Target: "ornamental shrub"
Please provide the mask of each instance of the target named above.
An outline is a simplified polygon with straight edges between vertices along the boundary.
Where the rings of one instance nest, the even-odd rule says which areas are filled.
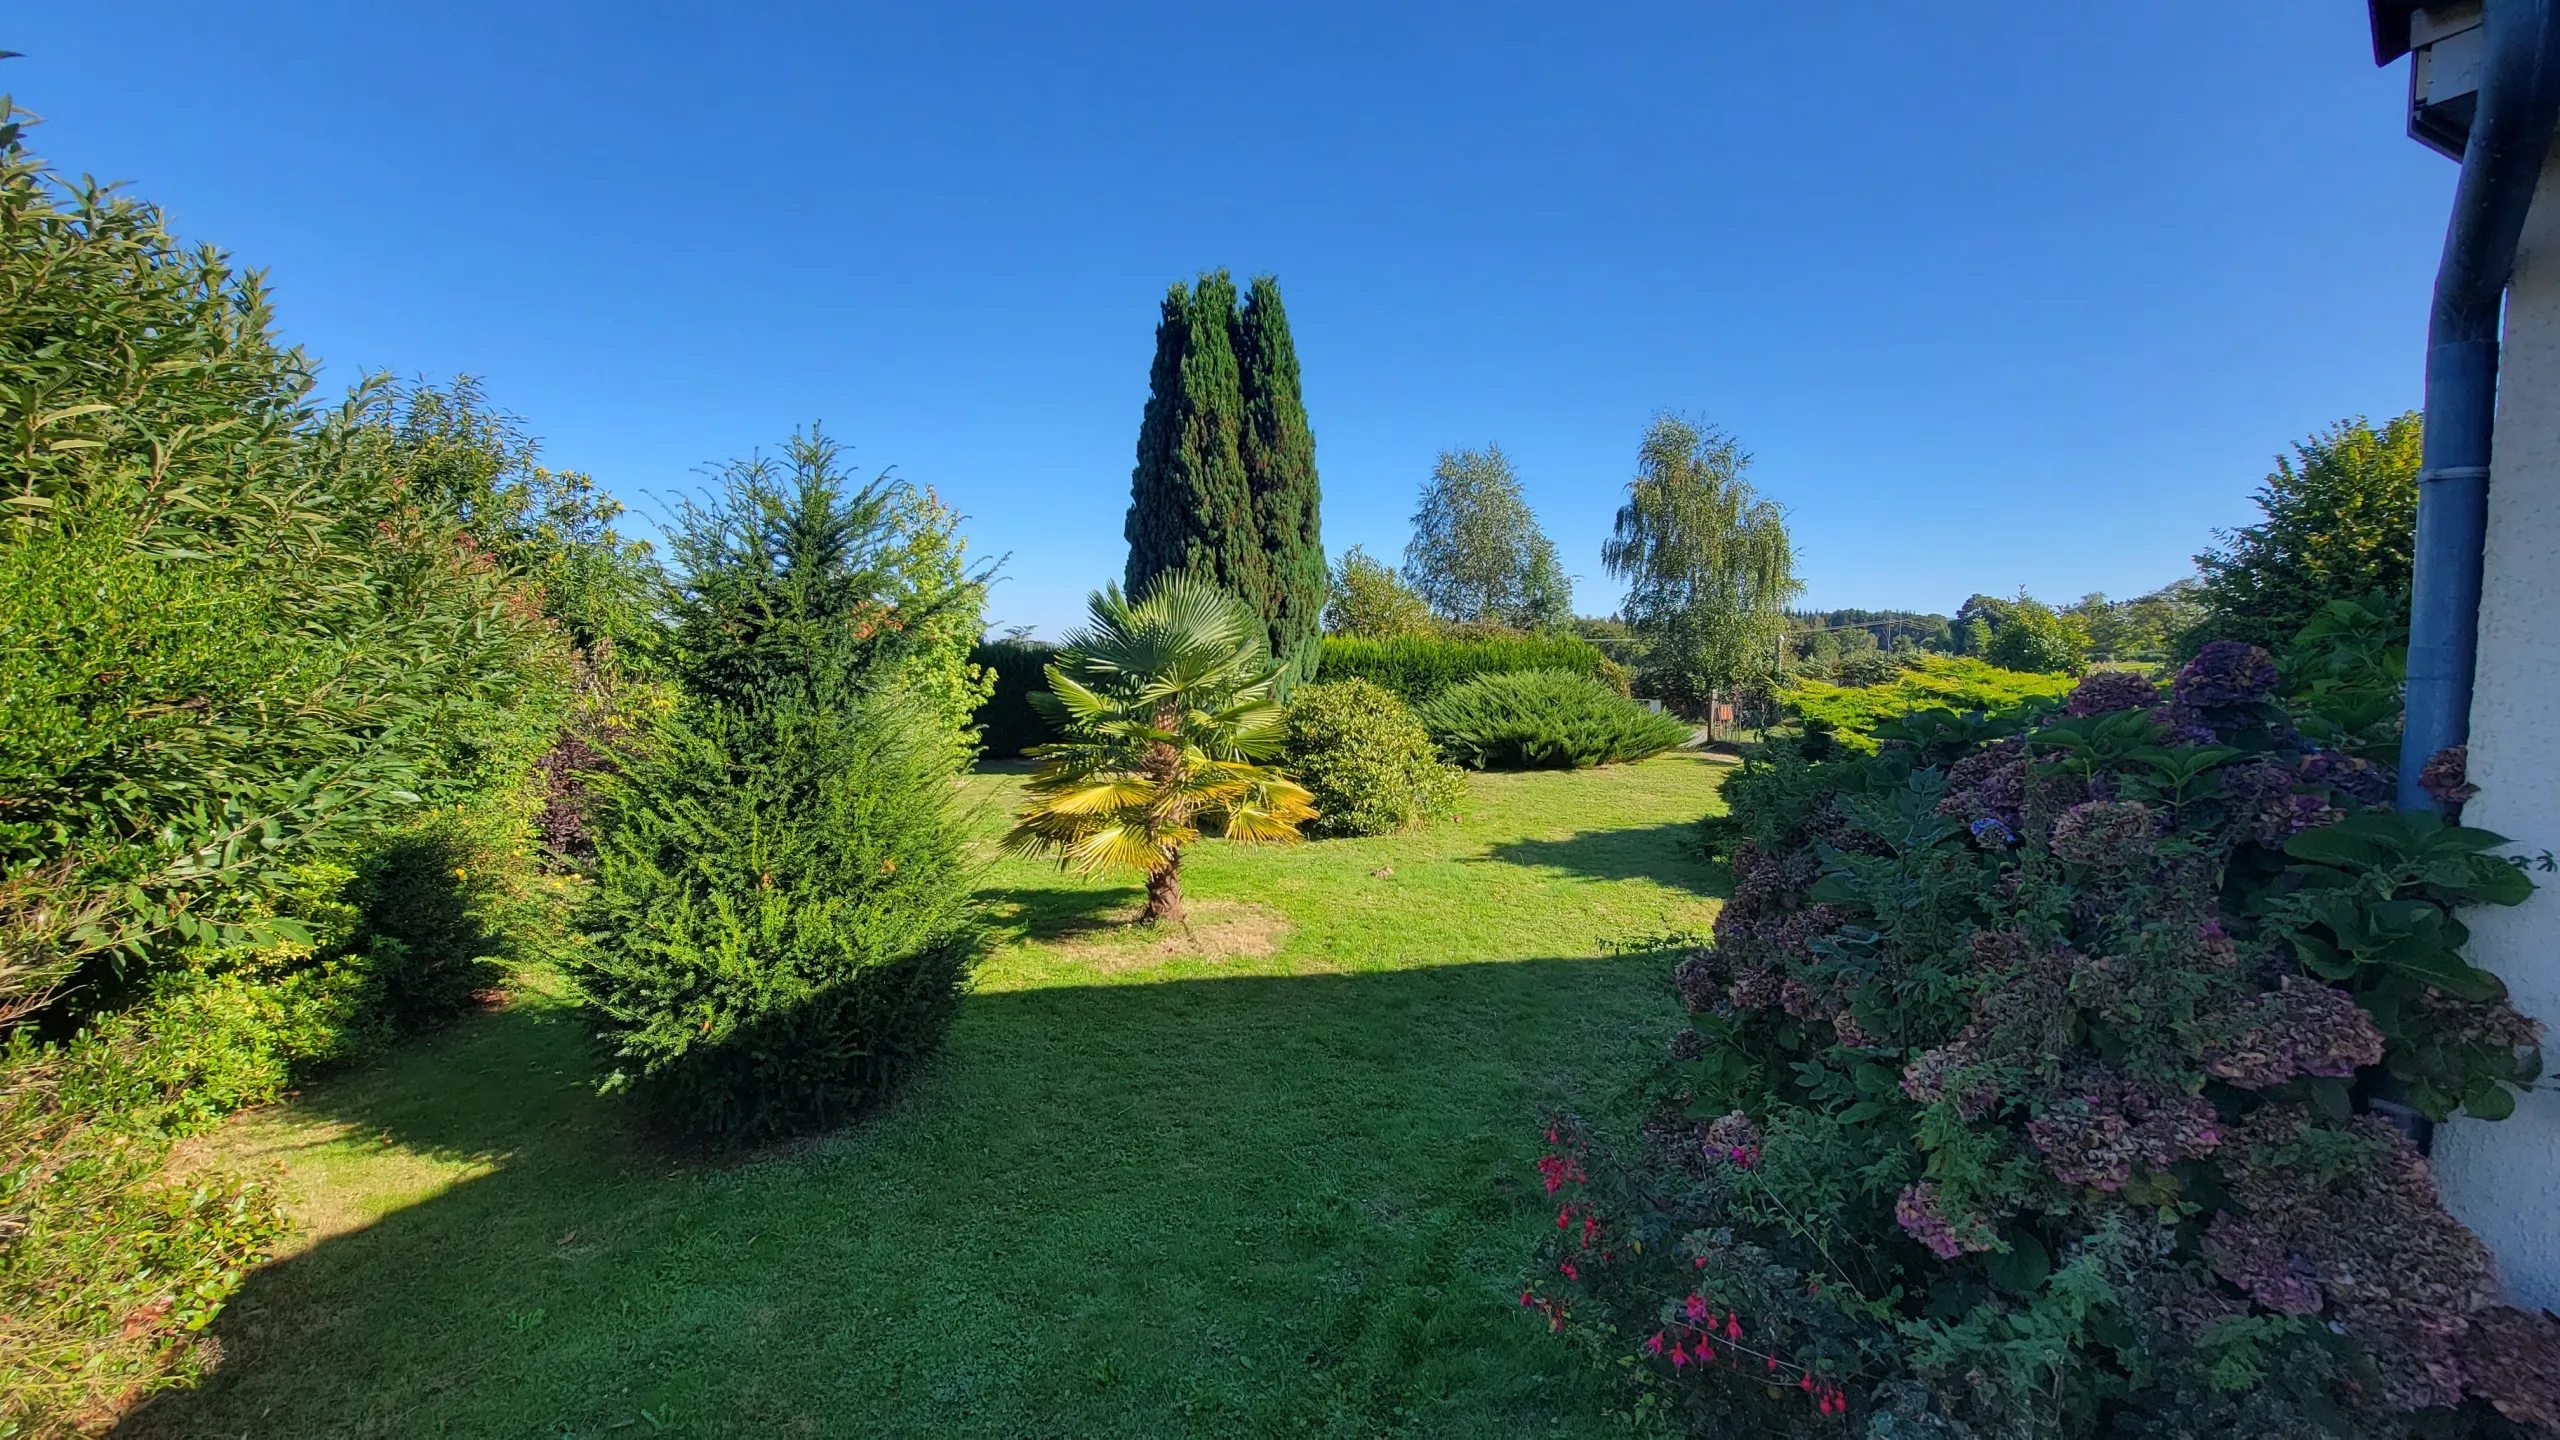
[[[2463,907],[2520,902],[2531,883],[2488,834],[2382,808],[2389,772],[2311,741],[2275,696],[2276,666],[2247,646],[2201,654],[2166,690],[2117,675],[2091,676],[2058,711],[2025,704],[1971,719],[1924,711],[1875,726],[1873,755],[1814,736],[1767,746],[1729,790],[1734,888],[1710,943],[1680,958],[1671,980],[1689,1015],[1643,1109],[1615,1127],[1561,1119],[1542,1167],[1560,1209],[1539,1277],[1522,1297],[1697,1435],[1836,1433],[1877,1437],[2479,1436],[2548,1433],[2560,1420],[2560,1324],[2502,1303],[2483,1246],[2440,1206],[2424,1157],[2367,1101],[2387,1095],[2427,1116],[2503,1117],[2538,1072],[2538,1029],[2461,952]]]
[[[1366,680],[1352,679],[1298,688],[1286,707],[1284,769],[1312,793],[1318,814],[1302,828],[1316,837],[1385,835],[1453,812],[1464,791],[1463,774],[1441,761],[1421,721],[1389,691]]]
[[[1452,761],[1472,769],[1576,768],[1644,758],[1686,743],[1692,736],[1688,724],[1623,697],[1591,677],[1561,671],[1541,670],[1489,675],[1454,686],[1420,708],[1419,715],[1431,738]]]
[[[1872,735],[1879,725],[1920,710],[1941,710],[1953,714],[1970,711],[2003,710],[2040,702],[2057,702],[2070,693],[2074,683],[2069,677],[2008,670],[1968,657],[1921,655],[1879,685],[1841,686],[1810,679],[1795,679],[1780,689],[1779,699],[1788,711],[1805,724],[1825,727],[1850,749],[1873,750]]]
[[[586,782],[600,801],[587,939],[570,964],[618,1065],[606,1088],[635,1090],[670,1127],[719,1143],[747,1143],[836,1124],[872,1103],[941,1042],[981,940],[953,784],[969,750],[949,685],[920,681],[919,670],[946,679],[966,658],[943,645],[951,630],[976,631],[982,583],[956,568],[956,541],[937,513],[902,503],[896,485],[847,486],[831,442],[795,435],[780,465],[754,460],[731,466],[719,497],[684,511],[669,541],[682,569],[670,598],[671,668],[683,692],[671,715]]]
[[[1538,670],[1565,671],[1599,678],[1623,695],[1626,691],[1625,670],[1609,661],[1595,645],[1568,634],[1512,634],[1458,635],[1422,634],[1381,640],[1328,635],[1323,642],[1318,679],[1327,682],[1353,678],[1369,680],[1396,694],[1410,705],[1421,705],[1450,687],[1481,675]]]
[[[1059,655],[1058,646],[1025,639],[1008,639],[982,643],[971,651],[969,661],[991,679],[990,691],[973,716],[983,753],[990,757],[1012,757],[1058,738],[1055,729],[1032,703],[1032,695],[1047,691],[1046,667]]]

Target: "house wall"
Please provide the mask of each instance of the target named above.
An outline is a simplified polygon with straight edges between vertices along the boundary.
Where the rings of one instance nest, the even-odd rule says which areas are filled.
[[[2542,172],[2509,292],[2494,445],[2477,679],[2471,717],[2469,776],[2481,791],[2465,808],[2464,822],[2509,836],[2520,853],[2560,852],[2560,148]],[[2488,1242],[2516,1299],[2560,1310],[2560,1090],[2538,1089],[2504,1122],[2456,1120],[2438,1131],[2435,1163],[2448,1205]],[[2538,892],[2524,906],[2470,912],[2473,961],[2504,977],[2519,1008],[2554,1028],[2548,1050],[2560,1068],[2560,875],[2537,874]]]

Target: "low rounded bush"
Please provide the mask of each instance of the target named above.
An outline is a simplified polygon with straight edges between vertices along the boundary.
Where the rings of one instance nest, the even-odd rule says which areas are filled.
[[[1472,769],[1576,768],[1644,758],[1686,743],[1693,733],[1687,723],[1628,699],[1589,676],[1557,671],[1527,671],[1484,676],[1452,687],[1420,708],[1420,718],[1434,741],[1452,761]]]
[[[1354,679],[1299,687],[1285,711],[1285,770],[1312,793],[1318,814],[1303,830],[1317,837],[1380,836],[1453,813],[1463,790],[1463,775],[1441,761],[1423,724],[1391,691],[1366,680]]]
[[[1671,980],[1688,1013],[1647,1103],[1612,1127],[1559,1118],[1540,1167],[1558,1211],[1527,1305],[1695,1435],[1822,1434],[1955,1440],[2337,1435],[2372,1440],[2550,1434],[2560,1423],[2560,1322],[2504,1302],[2483,1244],[2444,1210],[2423,1154],[2368,1098],[2384,1094],[2430,1118],[2506,1116],[2538,1073],[2538,1030],[2462,952],[2462,909],[2524,900],[2532,883],[2490,834],[2388,809],[2391,775],[2368,757],[2315,745],[2320,697],[2279,704],[2265,653],[2240,645],[2200,655],[2167,693],[2136,678],[2091,676],[2058,708],[2027,703],[1982,717],[1923,709],[1873,727],[1874,754],[1822,739],[1765,746],[1728,790],[1734,887],[1707,945],[1680,958]]]

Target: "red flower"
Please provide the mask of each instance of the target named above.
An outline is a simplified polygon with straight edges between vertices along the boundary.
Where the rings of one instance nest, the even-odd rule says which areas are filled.
[[[1645,1344],[1644,1348],[1649,1353],[1657,1356],[1663,1354],[1665,1338],[1663,1332],[1657,1331]]]
[[[1578,1271],[1571,1261],[1565,1261],[1560,1264],[1560,1271],[1570,1280],[1579,1281]]]
[[[1521,1294],[1520,1301],[1521,1306],[1525,1308],[1532,1307],[1535,1303],[1531,1290],[1524,1289]]]
[[[1812,1392],[1814,1388],[1813,1378],[1808,1372],[1800,1380],[1799,1388],[1808,1393]]]
[[[1699,1362],[1704,1363],[1715,1359],[1716,1352],[1706,1339],[1702,1337],[1695,1342],[1694,1355]]]
[[[1737,1315],[1728,1311],[1724,1321],[1724,1332],[1728,1340],[1737,1341],[1742,1338],[1742,1328],[1739,1324]]]
[[[1689,1356],[1676,1341],[1671,1351],[1671,1360],[1675,1371],[1685,1366],[1689,1361]]]
[[[1684,1307],[1685,1317],[1692,1322],[1696,1322],[1708,1315],[1708,1306],[1700,1295],[1693,1293],[1687,1297]]]

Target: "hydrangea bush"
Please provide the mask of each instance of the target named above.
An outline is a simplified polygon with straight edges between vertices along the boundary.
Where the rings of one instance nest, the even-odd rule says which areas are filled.
[[[2532,882],[2487,833],[2383,808],[2393,777],[2363,753],[2375,739],[2301,683],[2279,704],[2279,666],[2261,649],[2210,645],[2167,687],[2117,671],[2090,676],[2062,701],[1985,716],[1922,711],[1878,727],[1872,756],[1817,733],[1758,755],[1729,787],[1734,888],[1710,944],[1687,949],[1673,980],[1688,1013],[1639,1134],[1617,1139],[1562,1117],[1540,1170],[1559,1210],[1541,1271],[1521,1301],[1639,1380],[1640,1403],[1708,1436],[2398,1436],[2560,1434],[2560,1323],[2504,1305],[2485,1248],[2444,1210],[2411,1130],[2455,1112],[2499,1118],[2538,1071],[2538,1030],[2461,951],[2463,906],[2520,902]]]

